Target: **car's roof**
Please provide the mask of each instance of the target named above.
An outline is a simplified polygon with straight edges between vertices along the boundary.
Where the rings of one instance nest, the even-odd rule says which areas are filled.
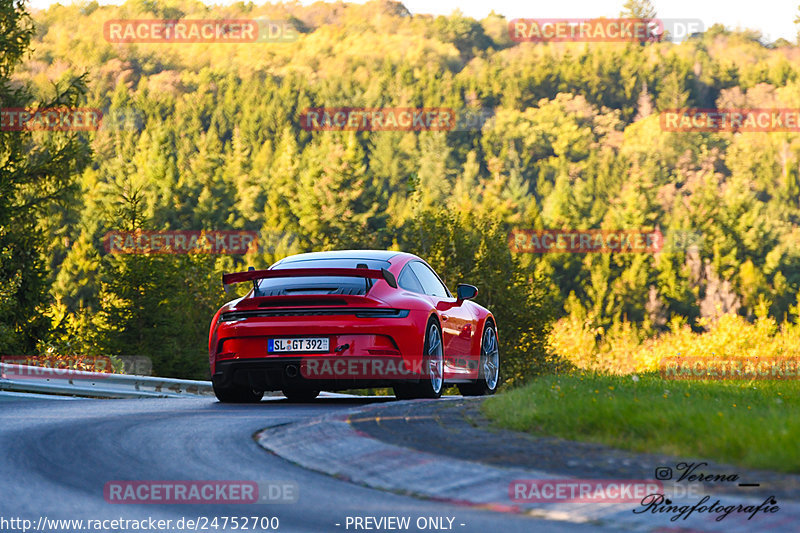
[[[411,256],[411,254],[389,250],[338,250],[334,251],[329,251],[305,253],[289,256],[278,261],[274,265],[301,261],[327,259],[353,259],[376,260],[382,260],[387,261],[396,256]]]

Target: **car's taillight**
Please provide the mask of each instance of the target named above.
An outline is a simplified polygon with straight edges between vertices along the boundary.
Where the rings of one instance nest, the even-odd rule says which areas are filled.
[[[223,339],[218,343],[217,350],[217,356],[216,354],[217,359],[227,359],[235,357],[236,353],[232,351],[225,352],[226,346],[225,348],[226,341],[230,346],[232,339]]]

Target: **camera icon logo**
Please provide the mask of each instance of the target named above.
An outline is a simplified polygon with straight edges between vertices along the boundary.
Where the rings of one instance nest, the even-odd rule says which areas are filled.
[[[660,466],[655,469],[655,479],[661,481],[668,480],[672,479],[673,473],[671,467],[666,467]]]

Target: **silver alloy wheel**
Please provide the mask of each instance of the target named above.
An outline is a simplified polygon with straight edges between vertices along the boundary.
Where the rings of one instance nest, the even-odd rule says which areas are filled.
[[[493,327],[490,326],[485,329],[481,349],[483,357],[483,370],[485,383],[489,390],[494,390],[497,386],[499,375],[499,348],[495,331]]]
[[[441,339],[441,334],[436,324],[431,323],[429,328],[428,335],[428,345],[427,349],[429,378],[434,393],[438,394],[442,388],[443,382],[443,351]]]

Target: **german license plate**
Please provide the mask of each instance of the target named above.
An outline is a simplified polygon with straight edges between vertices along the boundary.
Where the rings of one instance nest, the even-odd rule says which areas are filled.
[[[294,352],[325,352],[329,351],[329,338],[325,337],[320,338],[316,337],[302,337],[298,338],[277,338],[268,340],[268,353]]]

